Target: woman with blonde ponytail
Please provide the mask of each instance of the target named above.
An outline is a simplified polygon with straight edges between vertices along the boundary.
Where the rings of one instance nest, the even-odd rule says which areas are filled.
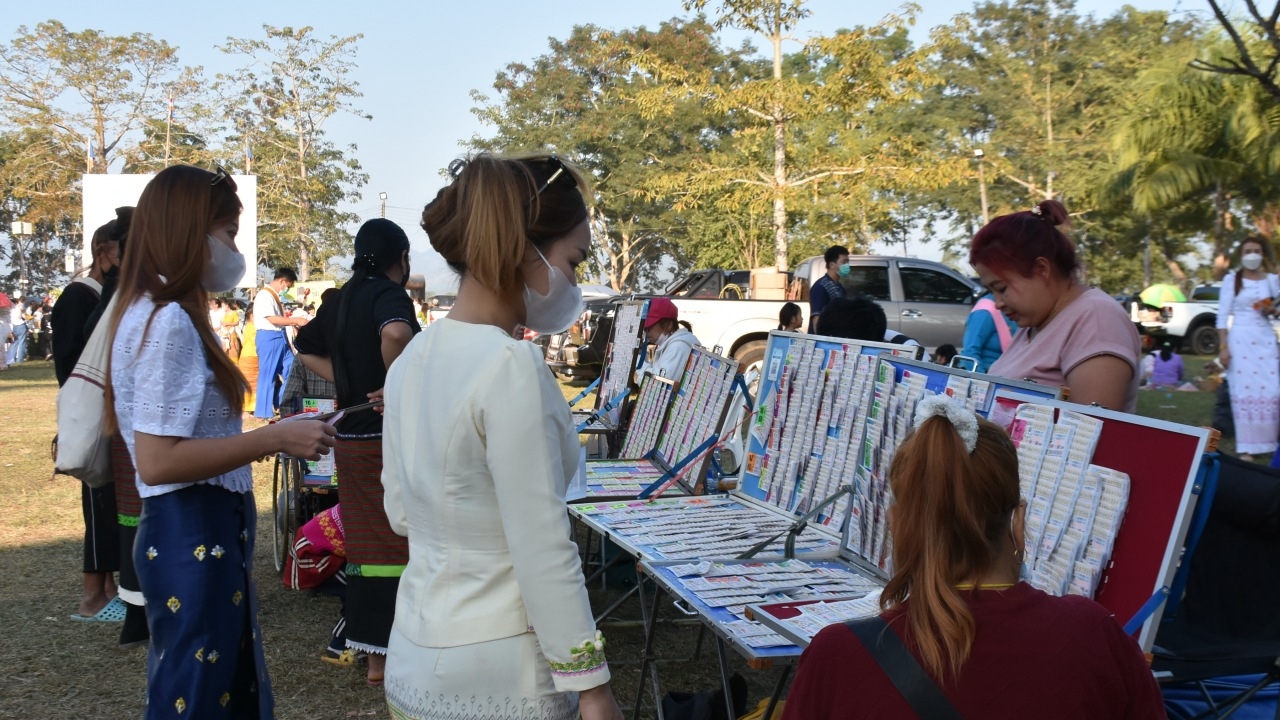
[[[895,501],[889,511],[894,572],[881,596],[882,619],[907,648],[960,718],[1108,719],[1165,717],[1159,689],[1137,644],[1103,607],[1084,597],[1052,597],[1020,581],[1026,503],[1020,498],[1016,449],[1004,429],[971,413],[955,401],[940,396],[921,401],[913,434],[898,449],[888,478]],[[858,637],[844,624],[821,630],[802,656],[783,720],[905,719],[919,716]]]
[[[385,689],[392,716],[398,720],[448,718],[466,719],[613,720],[622,718],[610,690],[604,638],[596,629],[565,510],[566,487],[579,468],[580,448],[567,406],[536,345],[511,339],[517,325],[547,334],[563,331],[577,320],[583,308],[575,271],[592,253],[586,201],[591,193],[577,169],[553,156],[514,158],[480,155],[450,166],[452,180],[423,211],[422,224],[432,244],[461,277],[456,302],[448,314],[414,338],[387,374],[382,476],[385,509],[393,530],[409,539],[409,561],[401,576],[387,659]]]

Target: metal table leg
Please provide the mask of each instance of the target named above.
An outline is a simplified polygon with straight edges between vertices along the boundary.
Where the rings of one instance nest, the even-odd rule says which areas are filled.
[[[629,599],[640,592],[639,583],[637,585],[625,593],[612,603],[595,618],[595,622],[597,626]],[[641,604],[643,608],[643,598]]]
[[[772,715],[780,699],[792,669],[794,665],[788,664],[783,667],[782,672],[771,696],[764,715],[764,720],[772,720]]]
[[[640,596],[642,613],[645,621],[645,644],[640,669],[638,686],[633,711],[633,720],[639,720],[644,693],[646,672],[651,672],[652,689],[655,705],[655,713],[658,720],[663,720],[656,662],[653,650],[660,599],[662,594],[655,585],[651,604],[646,607],[643,585],[643,576],[641,576],[637,585],[637,590]]]
[[[606,571],[614,566],[630,560],[635,560],[631,556],[621,552],[613,559],[607,562],[603,562],[604,547],[602,542],[601,550],[602,554],[602,566],[584,580],[584,585],[588,585],[598,577],[603,578]],[[604,584],[602,579],[602,589],[604,589]]]
[[[733,705],[732,690],[730,679],[730,670],[724,640],[716,635],[716,645],[725,704],[728,718],[737,718],[738,715]]]

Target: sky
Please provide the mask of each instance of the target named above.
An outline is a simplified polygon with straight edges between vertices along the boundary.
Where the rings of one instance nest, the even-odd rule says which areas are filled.
[[[574,25],[592,24],[611,29],[656,25],[672,17],[685,16],[680,0],[492,0],[388,2],[333,2],[329,0],[224,0],[218,3],[135,0],[120,2],[46,0],[38,3],[7,2],[0,33],[7,42],[18,27],[56,18],[73,30],[90,28],[121,35],[144,31],[177,47],[183,64],[203,66],[208,74],[233,70],[237,61],[215,49],[229,37],[260,37],[263,25],[314,27],[319,36],[362,34],[353,77],[363,93],[355,105],[373,120],[335,116],[327,126],[330,140],[340,146],[357,145],[357,157],[370,177],[361,200],[348,207],[363,219],[378,217],[380,192],[387,193],[387,216],[405,227],[413,242],[413,272],[426,274],[429,289],[442,290],[451,280],[446,267],[417,226],[421,208],[442,187],[441,169],[465,151],[459,143],[487,131],[471,114],[473,90],[490,94],[495,74],[508,63],[530,60],[546,52],[549,38],[565,38]],[[795,31],[801,39],[843,28],[875,23],[896,6],[858,0],[811,0],[807,5],[813,13]],[[1141,9],[1201,10],[1197,0],[1077,0],[1078,11],[1107,16],[1127,3]],[[972,0],[918,0],[922,8],[915,31],[918,41],[932,28],[973,7]],[[910,245],[911,254],[936,260],[941,252],[923,239]],[[740,32],[726,32],[725,39],[734,46],[748,37]],[[877,246],[872,250],[887,254],[901,249]]]

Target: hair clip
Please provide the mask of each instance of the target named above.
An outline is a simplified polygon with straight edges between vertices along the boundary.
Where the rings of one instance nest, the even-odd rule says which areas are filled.
[[[1039,205],[1036,205],[1031,208],[1030,212],[1038,217],[1043,217],[1043,211]]]

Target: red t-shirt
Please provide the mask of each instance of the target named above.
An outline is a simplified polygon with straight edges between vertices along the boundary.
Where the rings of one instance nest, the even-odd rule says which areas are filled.
[[[957,680],[942,689],[951,703],[965,720],[1010,718],[1046,720],[1088,718],[1092,720],[1166,718],[1161,695],[1142,652],[1106,609],[1089,599],[1077,597],[1053,597],[1022,583],[1004,591],[982,590],[975,593],[970,603],[977,630],[972,651]],[[823,629],[803,654],[786,703],[783,720],[911,719],[917,716],[853,633],[842,624]],[[897,611],[884,616],[915,655],[916,651],[904,618]]]

